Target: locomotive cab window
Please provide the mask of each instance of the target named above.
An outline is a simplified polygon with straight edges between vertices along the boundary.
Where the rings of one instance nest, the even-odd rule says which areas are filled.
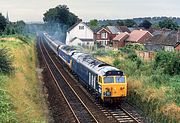
[[[125,77],[123,76],[118,76],[120,77],[115,77],[116,83],[125,83]]]
[[[104,77],[104,81],[105,85],[107,83],[114,83],[114,77]]]

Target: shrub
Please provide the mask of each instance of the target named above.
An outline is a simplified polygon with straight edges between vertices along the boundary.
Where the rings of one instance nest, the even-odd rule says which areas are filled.
[[[176,53],[178,52],[172,52],[160,51],[162,52],[158,52],[156,55],[154,65],[154,69],[156,69],[163,68],[163,72],[166,74],[172,75],[176,75],[180,74],[180,52]]]
[[[116,58],[113,62],[113,64],[115,67],[119,67],[121,62],[120,60]]]
[[[8,74],[12,72],[13,70],[12,63],[12,59],[9,54],[8,51],[8,49],[4,48],[2,49],[0,49],[0,73]]]
[[[121,51],[125,53],[130,53],[135,51],[133,50],[137,50],[141,51],[145,50],[144,46],[139,44],[129,44],[124,47],[119,49]]]
[[[27,44],[29,44],[31,41],[29,37],[27,36],[17,35],[16,38],[20,39],[22,41]]]

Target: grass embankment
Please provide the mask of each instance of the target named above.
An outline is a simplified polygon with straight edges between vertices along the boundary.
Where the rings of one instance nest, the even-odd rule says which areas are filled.
[[[169,52],[161,52],[157,53],[155,60],[147,62],[144,61],[138,57],[133,50],[126,48],[116,51],[108,51],[100,50],[95,53],[95,56],[99,59],[108,63],[115,66],[120,69],[123,70],[128,77],[127,82],[128,80],[128,100],[141,109],[145,114],[156,122],[168,123],[173,122],[171,123],[180,122],[180,74],[179,76],[180,70],[180,53]]]
[[[47,122],[47,117],[45,116],[46,106],[43,98],[42,91],[42,87],[38,80],[36,72],[36,56],[34,48],[35,48],[34,43],[33,41],[27,38],[19,36],[14,36],[16,37],[6,37],[0,38],[0,48],[4,48],[5,47],[9,50],[8,54],[12,54],[11,55],[13,59],[13,63],[14,71],[10,75],[6,75],[0,74],[0,94],[1,99],[0,102],[0,122],[20,122],[24,123],[33,122]]]

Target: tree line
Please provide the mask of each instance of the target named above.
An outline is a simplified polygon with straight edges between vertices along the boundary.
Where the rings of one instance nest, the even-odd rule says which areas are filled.
[[[9,22],[2,14],[1,12],[0,14],[0,35],[6,35],[19,34],[23,34],[25,30],[26,25],[24,21],[20,20],[22,21],[13,22]]]
[[[179,28],[179,27],[178,23],[174,21],[175,20],[168,18],[163,19],[165,20],[160,21],[157,23],[152,23],[148,20],[144,19],[146,20],[142,20],[142,22],[138,24],[137,22],[132,19],[120,20],[105,20],[103,21],[95,19],[90,20],[90,22],[88,23],[90,27],[94,29],[95,28],[109,25],[110,26],[114,25],[115,26],[120,26],[135,27],[142,27],[146,29],[148,29],[152,27],[152,28],[159,29],[165,28],[173,30],[178,30]]]

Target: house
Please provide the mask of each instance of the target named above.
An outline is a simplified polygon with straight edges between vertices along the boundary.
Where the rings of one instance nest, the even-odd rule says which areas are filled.
[[[116,36],[113,40],[113,47],[116,48],[124,47],[125,45],[125,40],[129,37],[129,33],[125,32],[123,33],[121,33]]]
[[[170,31],[172,32],[163,32],[160,34],[158,34],[150,38],[146,41],[145,46],[149,51],[157,51],[161,50],[170,51],[180,51],[180,33],[175,31]]]
[[[97,42],[101,45],[105,46],[110,45],[111,41],[119,34],[125,32],[130,32],[130,31],[127,27],[123,26],[107,26],[100,29],[100,30],[96,32],[95,37],[97,38],[95,38]]]
[[[94,45],[94,34],[92,30],[84,23],[81,21],[75,24],[67,30],[66,43],[66,45],[70,45],[74,46],[81,45],[81,46],[84,45],[90,45],[90,46]]]
[[[150,38],[154,36],[148,31],[144,30],[133,30],[129,35],[129,36],[126,40],[126,44],[131,43],[139,43],[144,44],[145,41]]]

